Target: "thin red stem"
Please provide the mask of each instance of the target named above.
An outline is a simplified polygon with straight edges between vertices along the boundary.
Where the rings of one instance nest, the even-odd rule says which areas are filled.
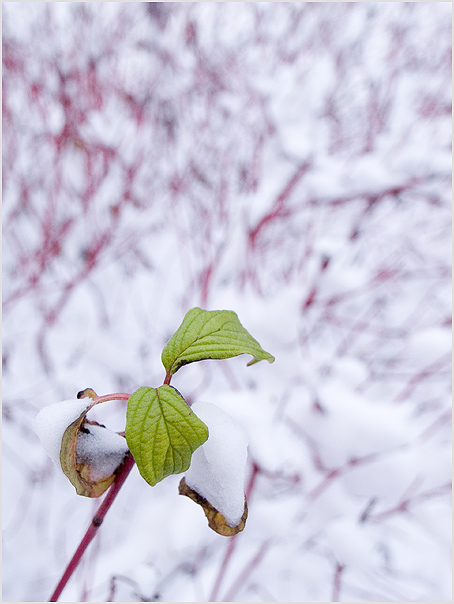
[[[217,598],[221,584],[225,574],[229,562],[234,552],[239,533],[231,537],[226,551],[223,562],[220,568],[211,593],[209,602],[215,602]],[[253,462],[252,472],[246,490],[246,498],[248,501],[251,494],[258,474],[260,470],[257,464]]]
[[[341,582],[342,573],[344,569],[344,565],[337,564],[334,578],[333,583],[333,587],[332,602],[339,602],[340,600]]]
[[[111,394],[97,397],[94,399],[96,404],[114,400],[127,400],[129,399],[131,395],[126,393],[114,393],[116,394]]]
[[[221,566],[214,585],[212,591],[209,602],[213,602],[217,601],[217,598],[221,584],[225,574],[229,561],[233,554],[235,547],[238,534],[231,537],[225,555],[223,562]]]
[[[98,530],[102,523],[106,514],[135,463],[132,455],[129,452],[115,481],[110,488],[104,500],[93,518],[91,523],[87,531],[77,549],[73,557],[69,563],[61,579],[48,602],[57,602],[68,581],[80,562],[81,558],[88,546],[96,535]]]
[[[224,597],[223,602],[233,602],[236,595],[243,585],[247,580],[250,576],[252,572],[264,557],[271,544],[271,540],[261,544],[255,556],[243,570],[235,582],[231,587],[228,592]]]

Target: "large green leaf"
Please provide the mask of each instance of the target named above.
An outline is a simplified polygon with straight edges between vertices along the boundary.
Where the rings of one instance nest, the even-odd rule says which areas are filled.
[[[129,397],[127,408],[125,434],[128,446],[134,458],[141,475],[152,487],[170,474],[177,474],[185,471],[190,467],[192,453],[208,439],[208,428],[192,411],[180,394],[172,386],[164,385],[157,389],[153,388],[141,387]]]
[[[274,356],[262,349],[260,345],[241,324],[236,313],[232,311],[207,311],[197,307],[187,312],[181,325],[163,349],[162,356],[162,361],[168,375],[173,375],[181,366],[196,361],[207,359],[227,359],[243,354],[250,354],[254,357],[247,365],[251,365],[265,359],[270,362],[274,362]]]

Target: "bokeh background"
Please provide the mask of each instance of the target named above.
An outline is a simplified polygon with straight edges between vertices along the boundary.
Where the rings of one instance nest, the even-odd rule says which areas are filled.
[[[202,399],[219,405],[247,430],[250,438],[248,476],[249,518],[244,532],[230,540],[211,532],[199,507],[177,494],[180,476],[172,476],[152,489],[133,470],[61,600],[79,601],[451,601],[451,3],[3,3],[3,601],[45,601],[50,596],[100,502],[79,497],[41,448],[32,423],[44,405],[70,398],[87,386],[103,394],[162,384],[161,350],[191,307],[235,310],[246,328],[277,361],[246,367],[247,358],[202,362],[182,368],[172,381],[189,402]],[[124,429],[125,403],[112,401],[99,410],[99,418],[115,431]]]

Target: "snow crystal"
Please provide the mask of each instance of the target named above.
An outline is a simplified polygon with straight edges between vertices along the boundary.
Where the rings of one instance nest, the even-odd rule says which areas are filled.
[[[43,446],[47,453],[61,470],[60,459],[61,440],[67,427],[83,414],[84,411],[88,409],[91,404],[91,400],[83,399],[71,399],[49,405],[42,409],[35,418],[35,430]]]
[[[125,438],[114,432],[102,426],[91,424],[87,424],[83,427],[89,432],[80,432],[77,439],[76,458],[78,463],[86,462],[91,468],[90,476],[92,480],[97,481],[112,475],[123,459],[128,450]]]
[[[190,467],[186,474],[185,478],[187,485],[201,495],[223,515],[230,526],[238,526],[244,511],[244,487],[248,440],[246,433],[232,418],[218,407],[209,403],[199,402],[192,405],[192,411],[207,425],[209,432],[209,437],[205,444],[198,448],[193,455]]]

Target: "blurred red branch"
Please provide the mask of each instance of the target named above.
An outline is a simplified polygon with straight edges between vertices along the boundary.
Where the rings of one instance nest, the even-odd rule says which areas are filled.
[[[376,514],[369,513],[366,519],[373,522],[380,522],[390,516],[408,511],[411,507],[424,501],[443,496],[448,495],[452,492],[452,482],[450,482],[424,492],[403,499],[394,507],[384,511],[375,513]]]
[[[272,209],[264,216],[260,220],[254,228],[249,231],[249,243],[252,249],[256,247],[258,238],[264,227],[277,218],[287,216],[288,210],[285,210],[285,204],[304,175],[308,172],[312,165],[312,162],[303,162],[297,169],[296,171],[274,202]]]
[[[259,546],[258,550],[252,559],[244,568],[237,578],[232,583],[229,589],[224,597],[223,602],[233,602],[236,595],[250,577],[253,571],[260,563],[266,554],[272,544],[272,540],[267,540]]]
[[[332,599],[330,600],[333,602],[340,602],[341,581],[342,575],[345,567],[343,565],[337,564],[333,581]]]
[[[451,352],[441,357],[421,371],[417,372],[408,382],[404,389],[395,397],[395,401],[400,403],[408,399],[419,384],[428,378],[438,374],[442,369],[447,368],[451,363],[452,359]]]
[[[217,601],[218,593],[229,563],[233,555],[240,534],[237,534],[230,538],[225,554],[212,589],[209,602],[213,602]],[[248,484],[246,488],[246,498],[249,502],[257,477],[260,472],[259,466],[255,463],[253,463],[251,473]]]

